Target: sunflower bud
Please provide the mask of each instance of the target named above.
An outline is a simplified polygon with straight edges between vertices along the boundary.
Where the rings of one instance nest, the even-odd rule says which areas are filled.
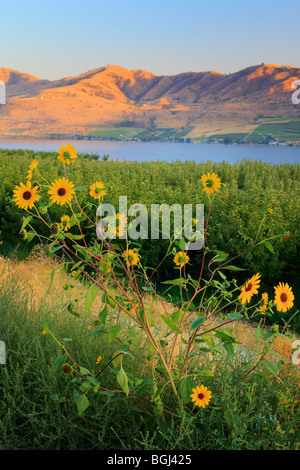
[[[26,240],[27,236],[28,233],[26,229],[25,229],[23,230],[22,230],[21,234],[20,234],[23,240]]]
[[[285,236],[284,236],[282,240],[283,240],[283,241],[288,239],[290,235],[290,234],[288,231]]]
[[[58,228],[57,223],[55,223],[51,225],[50,230],[52,234],[57,234],[58,232]]]
[[[73,371],[73,368],[68,364],[64,364],[62,368],[63,372],[68,375],[71,375]]]

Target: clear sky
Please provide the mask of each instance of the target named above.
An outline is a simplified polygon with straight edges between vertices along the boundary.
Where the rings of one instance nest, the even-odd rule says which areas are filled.
[[[215,70],[225,73],[233,72],[260,62],[300,66],[300,0],[135,0],[9,0],[0,0],[0,66],[27,72],[40,78],[56,79],[77,74],[109,64],[114,64],[130,69],[143,69],[159,75],[169,75],[189,71],[199,71]]]

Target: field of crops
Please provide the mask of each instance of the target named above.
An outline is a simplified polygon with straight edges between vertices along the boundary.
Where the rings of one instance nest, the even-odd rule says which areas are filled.
[[[164,162],[138,163],[99,161],[96,155],[79,154],[69,145],[56,153],[0,150],[0,200],[1,222],[0,259],[0,388],[3,398],[0,402],[0,449],[64,449],[131,450],[270,449],[293,450],[299,448],[299,314],[299,268],[297,256],[299,245],[299,164],[274,166],[248,160],[234,165],[226,163]],[[119,238],[137,219],[125,221],[118,206],[120,196],[127,196],[127,207],[139,203],[149,209],[152,204],[204,205],[204,246],[195,251],[187,249],[184,239]],[[101,230],[95,211],[103,203],[111,203],[118,214],[118,222]],[[117,237],[107,240],[103,235],[111,230]],[[148,224],[155,226],[148,210]],[[162,223],[161,233],[167,233]]]
[[[242,256],[235,264],[246,271],[236,272],[236,276],[241,282],[256,272],[261,272],[263,288],[272,295],[274,285],[280,281],[292,283],[296,292],[299,281],[299,268],[297,255],[299,248],[299,164],[274,166],[257,161],[246,161],[236,164],[206,162],[199,164],[192,161],[168,163],[158,161],[138,163],[94,161],[87,155],[79,155],[76,165],[68,167],[69,178],[78,187],[86,187],[80,193],[80,202],[83,204],[90,199],[88,188],[96,180],[103,182],[108,189],[104,201],[111,203],[118,209],[119,196],[128,196],[128,206],[137,203],[145,204],[148,208],[153,203],[204,204],[206,216],[209,207],[199,178],[206,172],[216,172],[224,185],[213,197],[213,209],[211,215],[206,245],[209,250],[221,250],[233,256],[244,251],[255,237],[261,223],[264,217],[261,235],[270,237],[280,235],[271,245],[262,245]],[[0,203],[2,242],[0,249],[3,254],[7,254],[19,244],[19,251],[26,245],[19,236],[20,222],[25,212],[18,210],[12,199],[14,186],[25,181],[29,164],[33,158],[38,158],[40,170],[47,176],[49,182],[63,175],[63,168],[57,164],[57,153],[43,152],[0,150]],[[168,241],[142,240],[140,253],[144,264],[150,268],[157,265],[165,253]],[[167,279],[172,275],[173,261],[169,258],[160,267],[158,280]],[[198,273],[202,257],[201,251],[191,253],[190,273]],[[65,209],[54,205],[50,209],[51,220],[59,220]],[[94,208],[90,210],[90,215],[94,216]],[[38,241],[36,237],[29,246]]]

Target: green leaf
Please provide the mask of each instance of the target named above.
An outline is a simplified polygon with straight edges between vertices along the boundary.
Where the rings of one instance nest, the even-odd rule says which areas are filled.
[[[213,338],[209,333],[204,333],[206,334],[202,334],[200,337],[209,347],[213,347],[215,344]]]
[[[162,284],[177,285],[184,285],[187,281],[187,280],[181,277],[182,278],[173,279],[175,280],[170,280],[162,282]]]
[[[278,365],[269,361],[265,361],[263,365],[266,370],[274,375],[277,375],[278,371],[277,366]]]
[[[264,340],[267,339],[267,334],[265,333],[264,332],[260,327],[257,327],[256,331],[256,335],[254,335]]]
[[[186,404],[191,400],[190,396],[193,392],[192,391],[193,386],[194,388],[194,383],[192,379],[189,377],[185,377],[179,382],[178,386],[178,390],[180,395],[182,399],[184,404]]]
[[[80,240],[84,238],[84,236],[82,235],[72,234],[68,232],[67,235],[67,237],[71,238],[73,240]]]
[[[194,321],[193,322],[191,326],[191,331],[192,331],[198,328],[205,320],[205,316],[200,316],[199,318]]]
[[[102,394],[112,397],[116,394],[115,393],[109,390],[105,390],[101,392],[103,393]]]
[[[182,332],[172,321],[171,319],[163,315],[161,315],[162,320],[175,332],[181,334]]]
[[[185,251],[186,247],[186,243],[184,238],[182,238],[178,241],[176,241],[177,246],[179,247],[181,251]]]
[[[85,378],[93,385],[96,386],[98,386],[99,382],[96,378],[92,376],[89,376]]]
[[[235,265],[229,265],[227,266],[223,266],[222,269],[225,269],[233,271],[245,271],[246,269],[234,266]]]
[[[80,373],[84,375],[91,375],[90,371],[83,367],[80,367]]]
[[[221,276],[223,280],[226,280],[227,279],[225,275],[224,276],[224,272],[223,274],[220,270],[218,272],[220,276]]]
[[[266,247],[270,252],[274,254],[275,253],[274,250],[273,245],[268,241],[264,241],[264,243]]]
[[[107,305],[105,305],[101,312],[100,312],[98,317],[102,324],[103,323],[105,326],[107,316],[108,314],[108,309]]]
[[[216,250],[214,251],[218,254],[213,258],[212,264],[214,262],[222,262],[226,260],[228,256],[228,254],[222,251]]]
[[[227,333],[219,331],[217,331],[216,333],[215,331],[215,336],[223,341],[227,342],[232,343],[236,342],[236,338],[235,338]]]
[[[94,284],[92,284],[89,289],[86,296],[85,302],[85,306],[84,313],[85,313],[89,312],[96,297],[98,293],[98,289],[96,285]]]
[[[244,317],[242,315],[237,313],[238,314],[233,313],[229,313],[227,316],[228,319],[232,320],[236,320],[242,318]]]
[[[224,341],[223,346],[228,354],[230,355],[234,355],[234,347],[232,343],[230,342],[225,342]]]
[[[53,368],[57,367],[63,360],[64,359],[63,356],[58,356],[60,357],[57,357],[53,364]]]
[[[122,366],[117,375],[117,380],[119,384],[126,394],[128,397],[129,392],[128,381],[128,377],[123,368],[122,369]]]
[[[89,401],[86,395],[87,394],[83,394],[76,398],[75,401],[77,406],[78,414],[81,415],[83,414],[86,409],[87,409],[89,405]]]
[[[180,322],[181,321],[184,314],[184,310],[182,309],[179,310],[171,314],[171,318],[173,323],[176,324]]]
[[[56,248],[51,249],[50,253],[52,253],[50,254],[54,253],[60,249],[64,247],[61,245],[59,246],[54,247]],[[27,239],[28,241],[28,237],[27,235]]]
[[[55,269],[56,269],[55,267],[52,271],[51,278],[49,286],[44,295],[45,297],[48,294],[52,286],[54,278],[55,273]]]
[[[212,377],[214,376],[213,372],[209,369],[205,369],[201,371],[200,374],[201,376]]]
[[[112,342],[117,336],[121,330],[122,326],[120,325],[113,325],[115,326],[111,326],[108,333],[109,342]]]
[[[230,409],[226,409],[224,413],[224,417],[227,424],[230,428],[233,428],[235,423],[234,419],[232,415],[232,411],[231,413]]]
[[[28,243],[32,241],[33,239],[37,234],[36,232],[31,231],[27,233],[26,240]]]
[[[19,232],[19,234],[21,233],[31,220],[33,216],[30,216],[26,217],[23,221],[23,223]]]
[[[92,337],[97,336],[95,335],[101,334],[107,331],[106,330],[105,328],[101,328],[103,329],[99,329],[95,331],[88,336],[89,338]]]

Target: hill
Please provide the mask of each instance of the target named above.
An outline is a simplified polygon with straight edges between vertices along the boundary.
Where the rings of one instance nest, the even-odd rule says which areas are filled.
[[[0,80],[6,82],[7,104],[0,107],[0,136],[5,137],[53,137],[61,135],[66,137],[79,136],[102,136],[104,127],[131,127],[135,129],[131,136],[158,136],[162,130],[176,131],[174,135],[198,139],[227,134],[236,134],[242,136],[260,136],[260,126],[269,124],[266,134],[272,135],[272,126],[280,124],[279,131],[288,127],[286,140],[300,140],[300,108],[292,103],[293,82],[300,79],[300,68],[275,65],[267,65],[261,64],[227,75],[213,71],[203,72],[188,72],[170,76],[160,76],[141,70],[130,70],[114,65],[99,68],[76,76],[63,78],[55,81],[43,80],[28,74],[0,67]]]

